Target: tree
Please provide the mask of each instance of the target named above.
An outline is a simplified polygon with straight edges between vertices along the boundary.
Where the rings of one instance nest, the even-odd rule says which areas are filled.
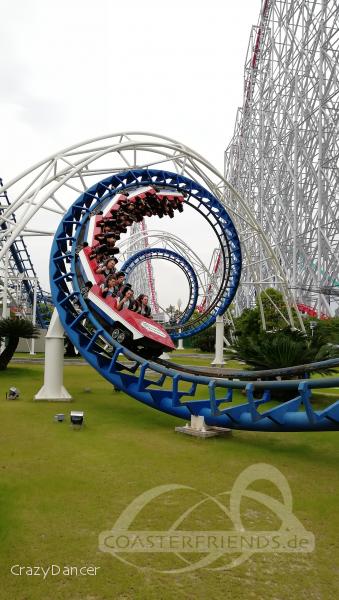
[[[266,329],[268,331],[277,331],[288,327],[289,320],[287,307],[282,293],[274,288],[267,288],[261,292],[260,297],[265,317]],[[295,310],[291,308],[294,318],[296,318]],[[258,299],[256,303],[259,309]]]
[[[256,333],[259,334],[261,326],[260,315],[258,307],[256,307],[252,309],[245,309],[240,316],[234,319],[235,329],[235,335],[238,337],[246,337]]]
[[[215,348],[215,327],[213,326],[191,337],[191,347],[198,348],[204,352],[213,352]]]
[[[39,330],[34,326],[30,320],[17,318],[5,318],[0,320],[0,340],[7,339],[7,343],[4,349],[0,355],[0,371],[6,369],[17,348],[20,338],[27,338],[25,339],[36,338],[39,336]]]
[[[77,357],[77,354],[75,346],[74,346],[69,337],[65,334],[64,339],[64,344],[65,352],[64,356],[69,358],[70,357],[72,358]]]
[[[237,357],[256,369],[276,369],[293,366],[302,365],[334,358],[339,358],[339,348],[327,343],[325,339],[320,332],[316,332],[314,336],[310,337],[300,332],[287,329],[276,332],[262,332],[253,334],[246,337],[242,336],[238,339],[234,347],[236,351]]]
[[[165,310],[167,314],[169,314],[171,316],[173,315],[176,309],[175,306],[170,304]]]
[[[38,303],[37,308],[43,320],[47,323],[49,323],[51,319],[53,313],[54,307],[52,303],[46,302],[45,303],[41,302],[42,303]]]
[[[316,323],[316,326],[314,330],[315,335],[321,334],[321,335],[328,343],[339,344],[339,320],[338,316],[333,318],[325,319],[319,319],[311,318],[305,319],[305,327],[308,333],[308,334],[312,336],[310,325],[312,323]]]
[[[178,323],[182,315],[182,313],[174,306],[170,304],[165,310],[165,311],[169,317],[169,324],[172,325]]]
[[[282,293],[273,288],[267,288],[259,294],[265,317],[266,331],[277,331],[286,329],[289,323],[288,312]],[[246,336],[263,331],[260,313],[259,300],[256,298],[256,307],[249,309],[245,309],[240,316],[234,319],[235,327],[235,334],[238,336]],[[295,322],[297,317],[295,310],[292,306],[291,309]]]

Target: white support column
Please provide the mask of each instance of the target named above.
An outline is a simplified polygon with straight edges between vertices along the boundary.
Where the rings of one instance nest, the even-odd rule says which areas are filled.
[[[72,398],[63,385],[64,349],[64,331],[59,318],[58,312],[55,308],[54,310],[45,340],[45,357],[44,384],[34,398],[36,400],[70,401]]]
[[[8,314],[7,313],[8,288],[8,261],[9,255],[8,250],[5,254],[4,259],[4,275],[3,279],[2,300],[2,318],[7,318]],[[4,351],[5,345],[5,341],[4,337],[0,343],[0,352]]]
[[[211,364],[214,365],[220,365],[225,364],[223,355],[224,335],[224,325],[223,316],[219,315],[216,318],[216,322],[215,326],[216,330],[215,353],[215,357]]]
[[[9,251],[6,251],[4,258],[4,271],[3,286],[2,307],[2,318],[7,318],[8,316],[7,306],[8,296],[8,279],[9,257]]]
[[[178,350],[184,350],[184,347],[183,340],[181,337],[178,341],[177,351]],[[181,334],[181,329],[180,332]]]
[[[32,322],[34,326],[36,325],[36,321],[37,301],[37,280],[35,280],[34,283],[33,299],[32,318]],[[31,355],[35,355],[35,340],[33,337],[31,340],[30,353]]]

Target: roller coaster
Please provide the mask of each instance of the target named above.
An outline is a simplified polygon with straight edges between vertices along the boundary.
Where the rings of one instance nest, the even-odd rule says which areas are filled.
[[[169,330],[173,338],[187,337],[210,326],[218,316],[225,312],[235,296],[241,273],[241,249],[236,229],[224,206],[203,186],[186,177],[171,172],[152,169],[131,169],[108,177],[87,189],[72,205],[63,218],[56,233],[51,250],[50,275],[52,295],[65,331],[84,358],[117,388],[153,408],[187,420],[192,415],[204,417],[206,424],[239,429],[267,431],[294,431],[339,429],[339,400],[322,410],[314,410],[311,398],[313,389],[339,386],[339,379],[329,378],[319,380],[295,379],[285,381],[267,380],[267,376],[281,375],[281,371],[253,373],[236,371],[227,373],[208,370],[204,373],[160,360],[157,353],[148,357],[136,353],[111,336],[113,319],[109,304],[102,301],[100,308],[89,298],[84,298],[80,291],[86,277],[93,277],[96,264],[92,265],[79,255],[79,246],[85,239],[89,245],[89,251],[93,250],[94,236],[98,220],[112,208],[121,194],[141,195],[154,187],[163,194],[183,194],[184,202],[190,205],[206,219],[217,234],[223,256],[224,273],[221,279],[222,283],[214,301],[193,319],[189,319],[196,305],[196,282],[185,262],[171,253],[165,258],[176,259],[189,275],[191,284],[190,302],[180,322]],[[276,389],[295,390],[295,397],[282,403],[272,402],[271,397]],[[151,249],[131,257],[124,266],[127,270],[153,253],[167,254],[162,250]],[[246,400],[240,403],[234,402],[234,390],[242,390],[246,395]],[[247,381],[250,376],[261,377],[263,381]],[[328,361],[326,366],[335,366],[339,361]],[[298,369],[289,369],[288,374],[296,374]],[[201,400],[202,391],[207,396]]]
[[[339,399],[320,410],[315,409],[312,389],[339,388],[339,378],[303,379],[303,375],[313,368],[337,366],[337,361],[278,372],[246,372],[190,368],[162,359],[149,342],[153,334],[167,341],[167,350],[174,346],[173,340],[188,337],[217,323],[235,298],[239,284],[252,286],[256,290],[263,326],[265,317],[259,295],[271,281],[281,293],[284,300],[288,325],[303,330],[304,326],[282,264],[248,204],[218,170],[197,152],[173,139],[142,132],[125,132],[92,139],[62,150],[35,165],[0,188],[0,194],[11,190],[11,204],[3,210],[0,219],[7,227],[0,232],[0,261],[4,257],[18,237],[32,231],[39,231],[41,244],[53,234],[50,264],[51,292],[61,326],[57,325],[60,352],[63,348],[62,328],[87,362],[118,389],[150,407],[186,420],[193,416],[203,416],[207,425],[259,431],[339,430]],[[139,338],[114,337],[116,307],[101,301],[99,309],[89,294],[87,298],[81,292],[85,281],[95,277],[95,264],[89,253],[94,250],[96,231],[100,218],[110,215],[120,195],[139,197],[148,193],[168,198],[181,196],[186,220],[193,213],[209,227],[218,243],[218,276],[212,287],[201,289],[201,278],[196,264],[182,255],[178,241],[168,252],[157,244],[131,256],[121,255],[126,271],[132,270],[142,261],[157,257],[174,262],[185,273],[190,289],[189,301],[180,320],[170,325],[164,333],[160,325],[143,318],[145,325],[142,343],[136,343]],[[56,213],[60,215],[58,229],[46,230],[38,219],[42,208],[54,218]],[[283,391],[291,399],[281,402],[275,399],[275,390]],[[51,361],[48,377],[52,377],[56,362]],[[181,219],[180,211],[176,211],[175,219]],[[280,381],[282,375],[288,375],[288,380]]]
[[[36,315],[37,323],[44,329],[48,329],[50,308],[50,295],[42,289],[24,238],[23,236],[18,236],[9,249],[10,259],[8,262],[8,271],[13,276],[8,292],[11,286],[14,290],[18,281],[22,282],[24,294],[24,304],[28,304],[32,310],[36,309]],[[0,195],[0,203],[2,199],[5,203],[0,205],[0,218],[6,207],[10,207],[10,201],[5,189]],[[8,228],[8,224],[4,219],[1,223],[1,228],[4,233]],[[14,212],[11,216],[11,222],[15,224],[16,219]],[[10,294],[15,305],[16,303],[15,294]],[[0,176],[0,188],[4,184]]]

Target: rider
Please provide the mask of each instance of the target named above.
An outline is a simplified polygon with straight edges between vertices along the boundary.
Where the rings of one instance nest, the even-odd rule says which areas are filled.
[[[120,296],[117,302],[116,309],[119,311],[126,309],[133,310],[135,301],[134,301],[133,297],[134,293],[129,284],[125,285],[121,292]]]
[[[144,316],[149,317],[151,316],[151,310],[148,304],[148,296],[144,294],[141,294],[137,297],[136,302],[136,306],[135,311],[140,314]]]
[[[104,299],[108,296],[115,297],[116,295],[116,287],[117,283],[116,276],[114,275],[109,275],[106,280],[102,287],[102,295]]]

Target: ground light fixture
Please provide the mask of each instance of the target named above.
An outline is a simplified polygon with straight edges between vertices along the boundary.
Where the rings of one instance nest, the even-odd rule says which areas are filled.
[[[314,330],[315,330],[317,326],[317,322],[315,321],[311,321],[309,325],[310,327],[312,339],[314,335]]]
[[[14,387],[10,387],[8,391],[6,393],[6,399],[11,400],[15,400],[19,398],[20,396],[20,392],[17,388],[13,386]]]
[[[83,424],[84,418],[84,412],[82,411],[71,411],[70,414],[70,421],[74,429],[75,428],[81,428]]]
[[[59,413],[54,416],[54,421],[57,422],[63,422],[65,418],[65,415],[63,413]]]

